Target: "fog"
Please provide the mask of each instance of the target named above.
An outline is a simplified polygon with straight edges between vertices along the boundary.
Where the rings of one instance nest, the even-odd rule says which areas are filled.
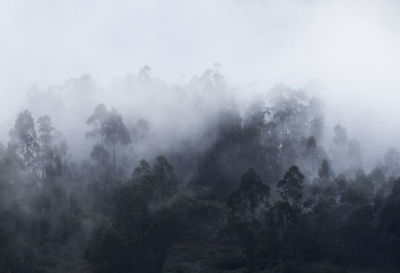
[[[152,74],[170,87],[187,84],[195,75],[200,76],[216,62],[222,65],[221,72],[225,77],[239,105],[255,94],[268,91],[277,83],[283,83],[293,88],[304,88],[313,92],[325,102],[327,119],[334,123],[343,123],[350,133],[359,139],[363,146],[369,148],[365,151],[374,158],[391,145],[398,146],[400,110],[397,106],[399,85],[397,75],[400,58],[397,51],[400,45],[399,36],[398,4],[394,1],[329,1],[205,1],[197,2],[177,1],[42,1],[36,2],[3,0],[0,4],[0,33],[2,40],[0,47],[0,91],[2,102],[0,123],[2,127],[2,139],[6,141],[11,123],[15,119],[16,113],[27,107],[27,94],[31,89],[50,90],[55,86],[64,86],[71,80],[89,74],[93,83],[101,92],[95,92],[93,99],[87,98],[91,105],[101,102],[117,108],[127,101],[126,97],[117,98],[110,93],[117,80],[136,72],[146,65],[151,67]],[[173,96],[168,100],[173,106],[175,102]],[[371,141],[386,146],[370,145]]]
[[[398,74],[400,63],[400,5],[398,1],[234,0],[204,1],[172,0],[84,0],[0,0],[0,272],[36,273],[49,272],[119,272],[365,272],[370,269],[382,272],[399,272],[400,226],[400,86]]]

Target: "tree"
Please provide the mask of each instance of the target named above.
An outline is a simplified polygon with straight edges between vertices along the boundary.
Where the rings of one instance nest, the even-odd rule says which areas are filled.
[[[127,145],[131,143],[131,139],[128,130],[124,124],[122,118],[116,111],[112,111],[109,116],[106,122],[104,127],[105,133],[105,139],[106,143],[110,143],[112,145],[113,159],[113,181],[115,184],[116,178],[116,145],[118,144]]]
[[[370,178],[371,177],[366,176],[362,170],[358,170],[355,175],[355,180],[348,184],[346,189],[341,195],[340,199],[342,203],[346,203],[353,206],[361,206],[367,204],[372,203],[374,190],[374,185]]]
[[[305,178],[303,174],[302,174],[297,166],[292,166],[285,174],[283,179],[278,182],[277,189],[278,192],[281,196],[284,201],[288,202],[292,205],[297,205],[302,197],[302,192],[304,180]]]
[[[173,171],[173,167],[168,163],[167,159],[163,156],[157,157],[153,166],[153,171],[152,169],[153,174],[156,194],[161,201],[164,201],[172,196],[175,192],[177,188],[178,183]]]
[[[315,168],[316,162],[318,158],[318,153],[317,144],[315,138],[312,136],[311,136],[305,140],[305,156],[311,161],[311,165],[312,175],[314,176],[315,172],[316,174]]]
[[[381,240],[381,250],[385,258],[384,260],[385,264],[390,264],[394,265],[398,268],[400,264],[398,257],[399,257],[400,241],[397,239],[400,238],[400,177],[393,182],[391,190],[391,194],[385,199],[384,205],[379,215],[379,228]]]
[[[330,168],[329,163],[326,159],[323,159],[321,165],[320,169],[319,170],[319,177],[322,178],[330,178],[331,175],[332,177],[332,172]]]
[[[93,126],[92,130],[86,133],[86,137],[90,138],[93,137],[100,136],[100,147],[95,145],[93,148],[97,151],[92,151],[93,154],[96,155],[96,158],[99,158],[102,163],[102,165],[105,165],[107,154],[104,146],[105,130],[105,123],[107,119],[109,113],[104,104],[98,104],[94,110],[93,114],[87,119],[86,123]]]
[[[100,136],[101,146],[104,150],[104,144],[111,145],[113,157],[113,184],[116,180],[116,145],[120,144],[123,145],[129,145],[131,142],[131,138],[129,132],[124,123],[122,117],[116,110],[108,111],[104,104],[100,104],[95,107],[93,114],[87,119],[87,124],[94,126],[93,130],[88,132],[86,135],[88,137],[94,137],[98,135]],[[104,156],[105,158],[105,152],[104,152]]]
[[[19,113],[13,129],[10,132],[10,138],[9,147],[16,152],[21,159],[23,164],[29,168],[34,168],[35,160],[37,156],[38,152],[38,140],[34,121],[29,110],[24,111]]]
[[[376,166],[369,175],[373,182],[377,184],[378,185],[380,185],[385,181],[386,177],[383,168],[379,166]]]
[[[399,152],[395,148],[391,147],[386,152],[384,156],[384,167],[386,171],[389,176],[398,176],[400,173],[400,156]]]
[[[335,145],[342,147],[346,146],[348,141],[347,136],[347,132],[345,128],[339,124],[334,127],[334,141]]]
[[[259,209],[268,207],[267,206],[270,195],[270,190],[269,186],[263,183],[258,175],[253,168],[251,168],[241,176],[241,181],[238,189],[229,195],[227,204],[230,210],[232,215],[238,217],[242,220],[251,222],[256,218],[256,214]]]
[[[142,195],[148,200],[159,204],[163,204],[167,200],[173,196],[177,191],[178,186],[179,182],[175,176],[173,167],[169,163],[167,159],[163,156],[158,156],[154,161],[152,166],[144,159],[141,160],[138,167],[136,167],[133,173],[133,182],[141,187]]]
[[[234,235],[238,240],[246,256],[250,273],[255,269],[255,257],[257,256],[256,251],[258,242],[257,237],[260,231],[260,223],[257,216],[260,216],[261,212],[269,206],[268,202],[270,195],[270,187],[264,183],[252,167],[248,171],[241,175],[241,181],[238,189],[230,194],[227,201],[227,206],[230,211],[228,222],[227,230],[230,235]]]
[[[55,129],[52,127],[51,118],[47,115],[39,117],[38,122],[39,141],[40,157],[41,166],[42,174],[42,180],[44,183],[48,176],[49,172],[57,167],[57,165],[60,165],[60,161],[57,157],[54,150],[52,146],[53,140],[52,131]]]
[[[335,162],[335,170],[342,172],[347,169],[349,168],[349,164],[348,160],[349,160],[348,138],[346,129],[341,125],[340,126],[339,124],[334,127],[334,131],[333,144],[331,151],[332,152],[331,159],[332,157],[334,164]],[[353,165],[353,162],[350,164]]]
[[[49,116],[45,115],[38,118],[38,120],[39,130],[38,128],[39,136],[39,141],[44,145],[42,146],[50,147],[53,141],[52,132],[55,129],[52,126],[51,118]]]
[[[151,170],[150,169],[150,164],[144,159],[143,159],[139,162],[139,166],[135,168],[134,172],[133,173],[133,177],[141,177],[150,175]]]

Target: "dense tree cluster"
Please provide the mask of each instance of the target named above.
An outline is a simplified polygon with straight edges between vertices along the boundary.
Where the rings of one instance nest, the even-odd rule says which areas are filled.
[[[79,163],[69,155],[68,146],[49,116],[41,116],[36,121],[28,109],[18,114],[7,145],[0,145],[0,272],[91,272],[106,273],[144,272],[148,273],[209,272],[352,272],[350,268],[377,268],[383,272],[396,272],[400,266],[400,156],[396,149],[390,148],[380,164],[367,174],[362,168],[362,150],[356,139],[350,139],[344,126],[338,125],[331,128],[333,139],[327,139],[320,102],[298,91],[279,85],[268,99],[259,99],[243,114],[232,103],[214,113],[207,129],[212,136],[209,143],[200,150],[184,144],[167,151],[164,155],[142,159],[137,158],[130,147],[139,144],[149,136],[151,124],[141,118],[134,127],[126,123],[116,109],[109,110],[105,104],[99,104],[87,119],[87,132],[81,132],[92,141],[92,148],[85,161]],[[214,87],[223,84],[221,78],[211,75],[209,84]],[[322,143],[330,143],[329,148]]]

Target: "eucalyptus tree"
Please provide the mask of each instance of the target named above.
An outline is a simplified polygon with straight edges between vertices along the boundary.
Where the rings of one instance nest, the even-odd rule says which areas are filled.
[[[229,195],[227,204],[233,217],[237,217],[244,221],[248,221],[250,222],[256,219],[257,213],[260,209],[265,209],[268,207],[268,203],[270,195],[270,190],[269,186],[263,183],[260,177],[253,168],[251,168],[241,176],[241,181],[238,189]]]
[[[48,174],[51,168],[54,168],[56,164],[55,163],[56,160],[54,150],[52,149],[53,139],[52,132],[54,129],[51,122],[51,118],[46,115],[38,118],[38,130],[39,134],[38,141],[40,152],[40,162],[42,174],[42,178],[43,182],[47,180]]]
[[[36,159],[39,151],[39,147],[37,133],[35,127],[35,123],[30,111],[26,110],[19,113],[15,122],[14,127],[9,134],[10,135],[9,148],[15,152],[19,160],[26,167],[30,169],[35,169]]]
[[[277,185],[277,190],[283,200],[287,202],[293,206],[293,205],[297,206],[302,198],[303,193],[303,185],[305,177],[301,172],[297,166],[291,166],[285,174],[282,180],[279,181]]]
[[[110,112],[104,104],[100,104],[95,107],[93,114],[87,119],[87,124],[93,126],[93,129],[86,134],[87,137],[91,137],[100,136],[101,145],[103,157],[103,160],[106,154],[104,146],[111,146],[113,158],[113,181],[115,184],[116,178],[116,146],[120,144],[121,145],[129,145],[132,141],[128,130],[124,123],[121,115],[113,108]]]

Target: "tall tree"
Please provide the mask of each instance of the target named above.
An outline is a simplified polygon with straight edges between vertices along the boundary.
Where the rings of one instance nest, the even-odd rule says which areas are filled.
[[[14,125],[14,127],[10,132],[10,138],[9,147],[17,153],[21,160],[23,164],[29,168],[33,168],[34,166],[36,157],[38,153],[38,140],[34,121],[29,110],[24,111],[19,113]]]
[[[177,189],[178,183],[173,171],[173,167],[172,167],[164,156],[157,157],[153,166],[153,173],[155,186],[155,190],[158,192],[159,200],[164,201],[173,195]]]
[[[104,138],[105,132],[104,128],[105,120],[106,122],[108,116],[108,112],[105,105],[101,103],[97,105],[92,114],[88,118],[86,122],[88,125],[92,125],[93,129],[90,131],[86,133],[86,137],[95,137],[99,135],[100,137],[100,143],[103,150],[104,150]]]
[[[302,174],[297,166],[292,166],[285,174],[283,179],[278,182],[277,189],[278,192],[281,196],[284,201],[288,202],[292,205],[298,205],[302,197],[303,184],[305,178],[303,174]]]
[[[305,157],[311,161],[311,170],[312,176],[314,176],[316,172],[315,170],[318,159],[318,152],[316,138],[315,140],[314,136],[311,136],[305,140],[305,149],[304,154],[305,152]]]
[[[46,115],[38,118],[38,125],[39,139],[38,137],[40,152],[40,161],[41,165],[42,177],[43,183],[46,180],[50,169],[54,168],[56,164],[56,158],[53,148],[52,150],[53,139],[52,132],[54,129],[51,122],[51,118]]]
[[[319,170],[319,177],[322,178],[330,178],[332,176],[332,172],[330,168],[329,163],[326,159],[323,159],[321,165],[320,169]]]
[[[251,222],[256,218],[257,210],[261,208],[266,208],[267,206],[270,195],[270,189],[268,185],[264,184],[254,169],[251,168],[241,176],[241,181],[238,189],[229,195],[227,204],[231,212],[232,216],[238,217],[243,221],[247,221]]]
[[[87,137],[93,137],[99,135],[101,140],[101,145],[105,154],[104,148],[104,144],[111,145],[112,152],[113,156],[113,184],[116,180],[116,145],[120,144],[123,145],[129,145],[132,141],[129,132],[124,123],[121,115],[115,110],[108,111],[104,104],[99,104],[95,109],[93,113],[87,120],[87,124],[94,126],[93,130],[86,133]]]
[[[116,145],[118,144],[125,145],[129,145],[131,142],[131,138],[128,130],[123,122],[122,116],[118,114],[114,109],[110,113],[108,118],[105,123],[104,127],[105,133],[105,142],[111,144],[112,148],[113,158],[113,181],[115,184],[116,178]]]

